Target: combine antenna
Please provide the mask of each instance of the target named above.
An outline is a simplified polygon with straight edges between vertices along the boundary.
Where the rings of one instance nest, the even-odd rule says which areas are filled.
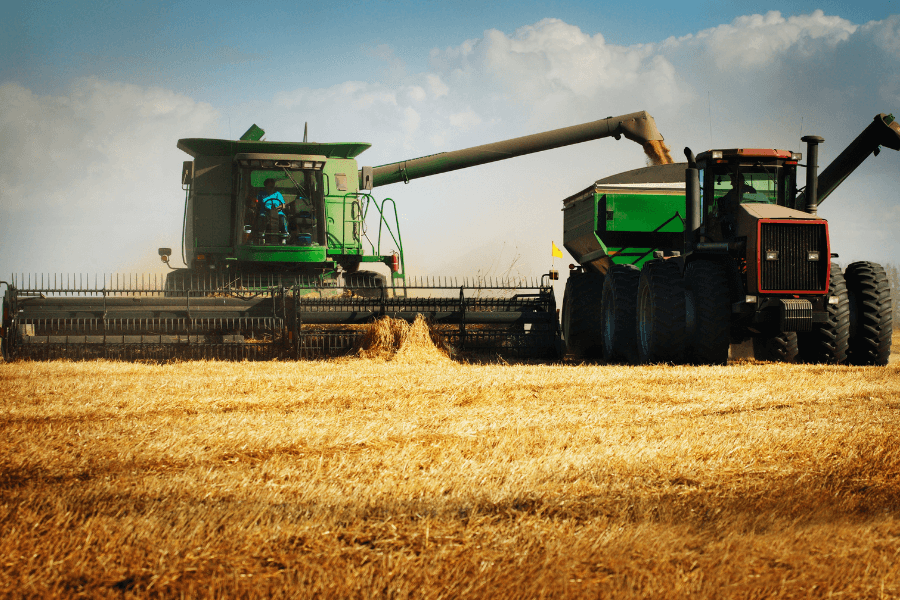
[[[304,129],[304,134],[303,141],[305,144],[308,140],[308,122],[305,122]]]

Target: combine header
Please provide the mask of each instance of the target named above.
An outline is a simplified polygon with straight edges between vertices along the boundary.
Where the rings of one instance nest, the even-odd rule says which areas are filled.
[[[323,358],[346,354],[356,348],[368,323],[382,316],[413,321],[418,313],[426,317],[443,345],[453,352],[487,353],[520,358],[546,357],[557,352],[558,338],[555,301],[548,281],[522,281],[490,280],[464,281],[409,278],[402,289],[404,297],[383,286],[355,288],[362,296],[348,291],[346,286],[274,275],[243,276],[237,279],[220,273],[169,278],[106,278],[87,283],[83,278],[13,281],[5,297],[13,317],[2,344],[9,356],[29,358],[205,359]]]
[[[268,142],[255,124],[240,140],[181,139],[177,146],[193,158],[183,164],[181,182],[186,194],[181,256],[187,268],[174,269],[164,278],[15,277],[9,282],[3,302],[2,345],[6,358],[101,357],[136,359],[202,358],[261,359],[278,357],[317,358],[352,352],[367,323],[385,316],[411,321],[421,313],[451,351],[489,353],[517,357],[554,357],[560,349],[556,303],[548,275],[532,281],[420,279],[407,276],[396,206],[390,197],[379,202],[370,192],[377,187],[600,138],[625,136],[653,152],[665,147],[651,116],[641,112],[519,138],[375,167],[358,167],[356,157],[371,145],[359,143]],[[382,273],[359,269],[367,263],[382,265]],[[160,248],[159,254],[167,264],[172,249]]]

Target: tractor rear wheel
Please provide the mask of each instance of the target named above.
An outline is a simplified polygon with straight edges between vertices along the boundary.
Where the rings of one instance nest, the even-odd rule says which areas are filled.
[[[768,334],[766,333],[755,335],[753,341],[754,356],[756,360],[776,362],[781,362],[792,363],[796,361],[799,353],[797,332],[777,332]]]
[[[879,264],[868,262],[856,262],[849,265],[844,273],[849,299],[850,331],[848,358],[851,365],[887,365],[890,353],[893,322],[890,284],[884,269]]]
[[[708,364],[723,365],[727,363],[730,342],[731,308],[728,273],[723,263],[699,259],[688,264],[685,270],[686,304],[686,322],[688,326],[690,353],[693,360],[700,364]]]
[[[602,357],[602,324],[600,311],[604,276],[597,272],[586,272],[578,273],[572,272],[567,280],[563,303],[562,318],[563,335],[567,352],[579,358],[597,359]]]
[[[640,278],[640,272],[633,264],[612,265],[606,276],[602,291],[601,310],[603,329],[603,357],[608,362],[629,362],[633,363],[637,361],[636,314],[637,295]]]
[[[804,362],[840,364],[846,362],[849,343],[850,315],[849,298],[844,277],[837,264],[832,263],[828,294],[829,298],[835,296],[839,299],[837,304],[826,303],[826,308],[828,316],[826,323],[814,324],[811,332],[798,333],[799,357]]]
[[[678,265],[671,261],[647,262],[642,269],[638,292],[637,317],[638,358],[641,363],[680,363],[685,361],[685,304],[684,281]]]

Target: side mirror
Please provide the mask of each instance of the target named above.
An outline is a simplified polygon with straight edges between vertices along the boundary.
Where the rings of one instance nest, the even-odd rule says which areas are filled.
[[[182,171],[182,188],[184,189],[192,184],[193,174],[193,161],[184,161]]]
[[[374,184],[374,180],[373,167],[367,166],[363,166],[360,171],[360,176],[359,189],[363,189],[369,191],[373,190]]]

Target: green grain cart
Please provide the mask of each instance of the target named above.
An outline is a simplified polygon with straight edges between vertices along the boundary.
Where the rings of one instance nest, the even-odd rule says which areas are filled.
[[[526,281],[419,279],[407,275],[396,207],[390,198],[379,200],[371,193],[374,188],[595,139],[622,136],[641,144],[662,140],[650,115],[640,112],[509,140],[375,167],[359,166],[358,157],[370,144],[263,141],[263,131],[254,125],[240,140],[182,139],[176,145],[191,157],[180,173],[185,201],[181,256],[186,267],[172,270],[164,280],[145,277],[28,276],[11,279],[3,299],[2,346],[5,357],[232,358],[319,357],[347,353],[355,347],[367,323],[383,315],[412,321],[419,314],[425,316],[447,345],[458,350],[525,357],[556,355],[560,347],[556,303],[548,276]],[[268,179],[287,205],[280,211],[261,211],[260,201]],[[167,264],[173,250],[161,247],[159,254]],[[381,264],[382,274],[365,268]]]
[[[608,361],[725,364],[731,344],[752,340],[757,359],[884,366],[890,353],[892,322],[891,292],[883,267],[871,262],[855,262],[842,272],[831,253],[827,222],[817,216],[817,206],[868,156],[883,146],[900,151],[900,126],[891,115],[880,114],[817,178],[816,172],[818,136],[804,136],[807,147],[806,187],[797,193],[797,170],[800,153],[768,149],[729,149],[708,151],[696,156],[685,148],[688,162],[634,170],[604,179],[564,201],[564,245],[580,265],[572,267],[563,302],[562,331],[569,353]]]

